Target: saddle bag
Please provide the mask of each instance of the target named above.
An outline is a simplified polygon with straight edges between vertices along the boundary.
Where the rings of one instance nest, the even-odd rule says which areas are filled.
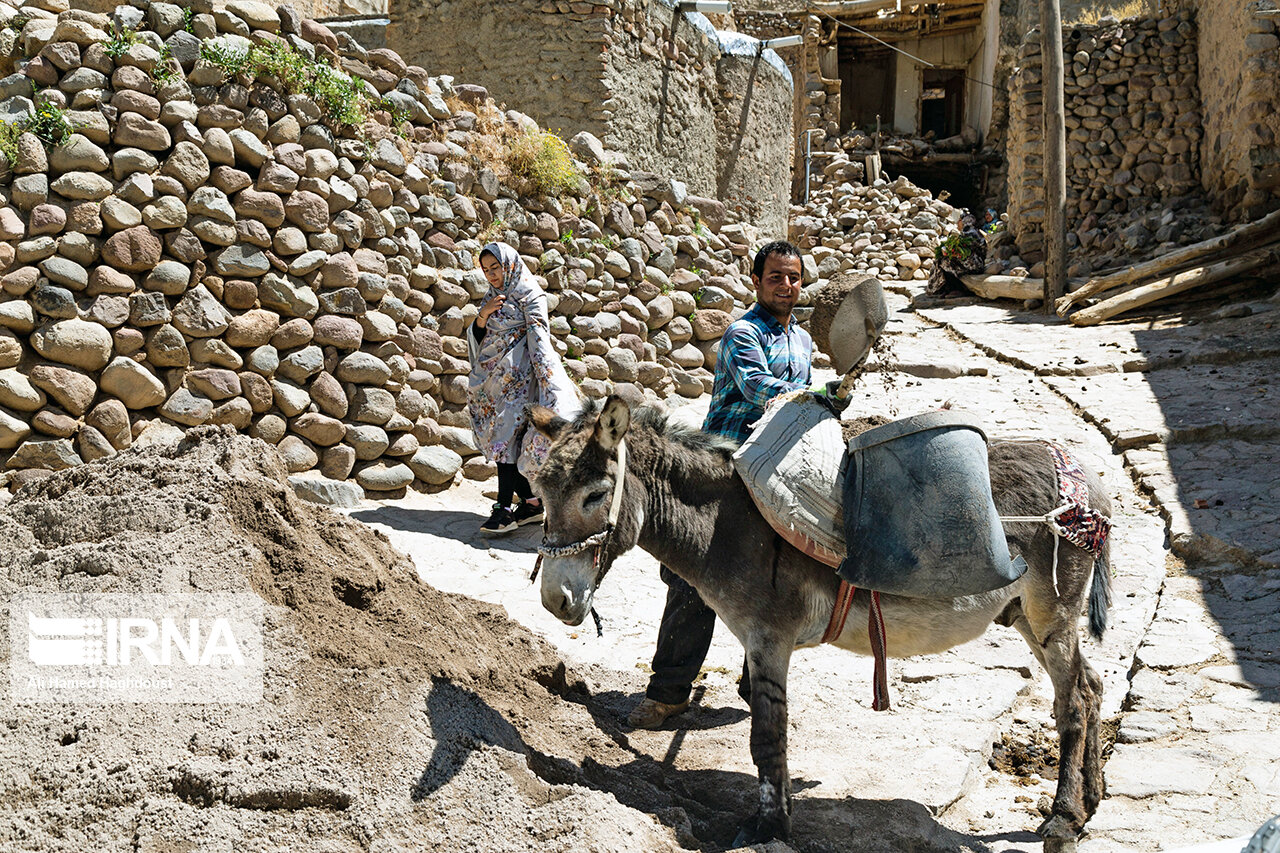
[[[1027,570],[1022,557],[1011,558],[1003,528],[991,494],[985,434],[976,418],[962,412],[937,411],[906,418],[862,433],[849,441],[843,491],[843,515],[847,552],[837,573],[851,584],[898,595],[942,599],[982,593],[1010,584]]]
[[[844,444],[839,417],[811,396],[771,405],[734,457],[735,467],[761,513],[783,539],[810,556],[837,569],[840,576],[857,587],[913,597],[950,598],[993,590],[1016,580],[1026,568],[1020,557],[1012,561],[990,490],[985,436],[976,418],[957,412],[933,412],[874,427]]]

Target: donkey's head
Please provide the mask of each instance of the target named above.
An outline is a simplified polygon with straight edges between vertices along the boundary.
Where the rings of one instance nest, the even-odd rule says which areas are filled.
[[[632,476],[627,487],[625,435],[631,423],[631,411],[623,399],[613,396],[597,411],[591,407],[574,421],[567,421],[540,407],[533,410],[533,424],[554,441],[546,461],[536,477],[537,490],[544,502],[545,510],[541,596],[545,608],[569,625],[579,625],[590,612],[595,591],[615,558],[635,545],[640,527],[638,480]]]

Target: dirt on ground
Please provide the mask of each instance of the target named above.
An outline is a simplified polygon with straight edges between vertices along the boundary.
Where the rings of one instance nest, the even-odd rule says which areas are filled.
[[[14,593],[235,593],[264,602],[264,701],[253,704],[15,704],[7,694],[0,701],[0,846],[7,850],[253,851],[438,850],[676,850],[706,838],[731,832],[727,810],[665,790],[660,767],[629,752],[611,709],[602,710],[548,645],[493,606],[438,591],[419,580],[412,563],[367,526],[295,498],[277,453],[224,427],[195,428],[181,442],[135,450],[28,485],[0,513],[0,582],[6,603]],[[0,646],[0,666],[9,663],[9,637]],[[740,814],[744,803],[722,804]]]

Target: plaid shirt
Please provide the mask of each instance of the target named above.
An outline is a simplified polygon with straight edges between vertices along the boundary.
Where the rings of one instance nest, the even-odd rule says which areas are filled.
[[[730,325],[722,339],[709,411],[703,426],[705,432],[726,436],[740,442],[749,435],[751,425],[763,415],[765,404],[776,395],[809,386],[812,352],[812,337],[793,320],[786,329],[757,303],[741,318]]]

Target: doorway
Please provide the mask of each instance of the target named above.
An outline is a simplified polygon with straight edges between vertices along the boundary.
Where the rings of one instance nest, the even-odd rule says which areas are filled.
[[[839,31],[836,44],[837,67],[841,83],[841,103],[840,126],[842,134],[853,130],[874,131],[878,115],[884,127],[892,127],[894,123],[894,94],[897,83],[896,76],[897,65],[894,54],[886,48]]]
[[[963,127],[964,111],[964,89],[965,79],[961,69],[925,69],[923,73],[921,103],[921,116],[920,131],[922,135],[932,132],[937,139],[958,135]]]

